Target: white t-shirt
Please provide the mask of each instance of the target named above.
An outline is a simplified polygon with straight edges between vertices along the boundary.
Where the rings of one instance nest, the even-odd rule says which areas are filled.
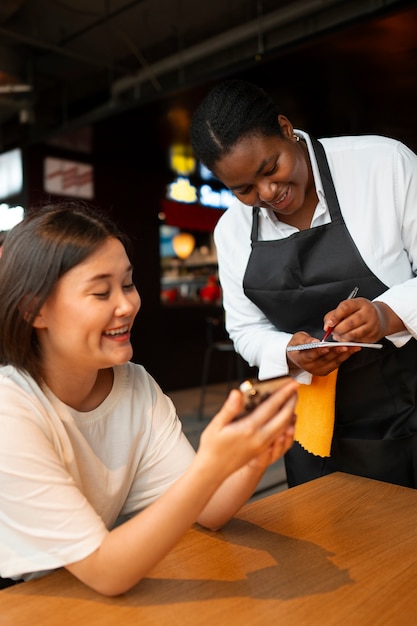
[[[363,259],[370,269],[389,289],[375,299],[386,303],[403,320],[408,332],[397,333],[388,337],[398,347],[407,342],[411,336],[417,337],[417,197],[417,156],[403,144],[395,140],[377,136],[353,136],[320,139],[326,154],[345,223]],[[223,291],[223,301],[226,314],[226,326],[237,351],[252,365],[258,365],[261,379],[288,373],[286,347],[291,336],[276,329],[255,304],[245,296],[242,285],[251,250],[252,209],[236,199],[218,221],[214,235],[219,260],[219,275]],[[286,238],[299,230],[280,221],[272,210],[261,209],[259,215],[259,240],[272,240]],[[310,137],[305,133],[296,129],[296,134],[304,138],[308,148],[319,202],[314,213],[311,228],[331,221]],[[311,376],[306,371],[298,377],[301,382],[309,383]]]
[[[28,578],[30,573],[48,571],[84,558],[98,548],[106,535],[120,517],[134,514],[154,501],[187,469],[195,453],[184,434],[173,404],[142,366],[130,363],[114,368],[114,382],[110,394],[97,409],[87,412],[75,411],[56,398],[49,389],[42,390],[31,378],[10,366],[0,367],[0,573],[2,577]]]

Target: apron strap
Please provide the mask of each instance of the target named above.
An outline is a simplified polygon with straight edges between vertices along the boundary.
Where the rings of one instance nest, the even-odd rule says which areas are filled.
[[[252,244],[253,242],[258,242],[258,219],[260,208],[261,207],[255,206],[253,207],[252,208],[252,218],[251,239]]]
[[[322,144],[318,140],[313,137],[310,137],[317,162],[322,182],[325,195],[332,221],[336,221],[341,219],[341,212],[339,203],[333,181],[325,152]]]

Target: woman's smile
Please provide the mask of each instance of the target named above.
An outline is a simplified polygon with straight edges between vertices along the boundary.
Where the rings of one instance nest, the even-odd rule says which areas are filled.
[[[111,329],[104,331],[103,335],[107,338],[121,342],[130,340],[130,333],[129,326],[127,325],[125,326]]]
[[[285,190],[277,199],[272,201],[273,202],[268,202],[263,200],[261,203],[266,208],[273,208],[271,209],[278,212],[286,210],[291,203],[293,199],[292,186],[288,185]]]

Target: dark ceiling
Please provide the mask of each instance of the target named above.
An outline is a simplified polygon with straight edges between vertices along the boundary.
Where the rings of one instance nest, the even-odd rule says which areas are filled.
[[[377,50],[364,33],[359,41],[348,37],[338,39],[337,32],[343,26],[360,23],[372,17],[388,14],[415,3],[387,0],[213,0],[206,2],[183,0],[0,0],[0,150],[23,139],[34,141],[52,134],[99,120],[144,103],[149,103],[181,89],[206,82],[230,73],[252,68],[294,50],[305,41],[314,41],[328,33],[336,33],[335,45],[344,48],[355,62],[347,71],[359,72],[363,50],[375,55]],[[412,36],[410,41],[396,41],[397,46],[407,46],[407,55],[417,58],[417,20],[407,26]],[[379,32],[379,46],[385,46],[384,32]]]

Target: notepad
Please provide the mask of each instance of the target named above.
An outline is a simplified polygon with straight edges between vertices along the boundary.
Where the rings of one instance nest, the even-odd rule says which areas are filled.
[[[340,342],[332,341],[330,342],[315,342],[306,344],[294,345],[289,346],[286,348],[287,352],[295,351],[306,350],[325,347],[341,347],[345,346],[350,347],[357,347],[366,348],[381,349],[384,345],[377,343],[370,343],[348,342]]]

